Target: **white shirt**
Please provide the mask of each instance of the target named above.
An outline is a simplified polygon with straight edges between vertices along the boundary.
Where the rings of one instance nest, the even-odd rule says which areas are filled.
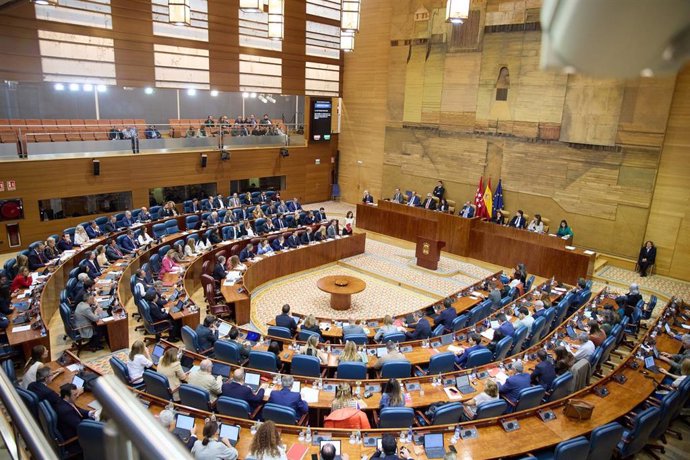
[[[674,388],[678,388],[683,381],[687,376],[683,375],[675,379],[672,383],[672,387]]]
[[[229,447],[220,441],[210,440],[205,447],[202,440],[197,440],[192,448],[191,452],[196,460],[234,460],[238,458],[238,451],[233,447]]]
[[[150,235],[141,233],[137,239],[139,244],[143,246],[150,243],[154,241],[152,237]]]
[[[89,241],[89,237],[86,233],[80,234],[79,232],[75,232],[74,237],[74,244],[81,245]]]
[[[201,239],[197,242],[196,247],[197,252],[200,252],[206,249],[211,247],[211,245],[210,241],[206,243],[204,243]]]
[[[22,379],[21,385],[24,390],[28,389],[28,385],[36,381],[36,374],[38,369],[42,364],[39,360],[30,366],[25,373]]]
[[[534,220],[533,220],[528,227],[528,230],[539,233],[543,233],[544,230],[544,226],[543,222],[539,222],[539,224],[536,224]]]
[[[136,354],[133,360],[127,362],[127,366],[130,378],[133,383],[137,383],[143,379],[143,373],[146,368],[153,366],[153,363],[147,359],[144,355],[140,354]]]
[[[529,333],[535,320],[531,315],[526,315],[525,318],[518,320],[514,325],[515,329],[517,329],[522,326],[528,327],[527,328]]]
[[[185,256],[190,257],[196,255],[196,249],[192,250],[193,249],[189,247],[191,246],[185,245],[184,252]]]
[[[582,359],[589,359],[594,352],[596,347],[592,341],[588,339],[588,341],[580,346],[574,354],[575,361]]]
[[[252,453],[249,454],[249,458],[256,460],[287,460],[288,456],[287,458],[285,451],[282,446],[278,446],[279,455],[277,456],[273,456],[265,455],[260,457],[255,455]]]

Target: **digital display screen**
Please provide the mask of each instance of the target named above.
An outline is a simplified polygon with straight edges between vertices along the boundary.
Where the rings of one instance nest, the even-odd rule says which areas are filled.
[[[331,129],[332,103],[331,99],[325,99],[311,98],[311,112],[310,137],[312,141],[329,141],[331,138]]]

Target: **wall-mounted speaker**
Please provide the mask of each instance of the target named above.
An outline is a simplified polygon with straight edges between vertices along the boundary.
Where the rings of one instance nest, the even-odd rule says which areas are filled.
[[[284,147],[280,149],[280,155],[283,157],[287,157],[289,156],[289,152],[287,148]]]
[[[201,167],[204,168],[207,166],[207,160],[208,158],[206,154],[202,154],[201,157]]]
[[[92,164],[93,166],[93,175],[95,176],[99,176],[100,174],[100,160],[93,160]]]

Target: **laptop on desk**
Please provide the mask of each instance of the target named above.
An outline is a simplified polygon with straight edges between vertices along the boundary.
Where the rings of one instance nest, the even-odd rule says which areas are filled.
[[[230,374],[231,369],[230,365],[214,361],[212,367],[212,374],[215,376],[220,376],[223,378],[228,378]]]
[[[470,383],[469,375],[465,374],[456,377],[455,383],[458,390],[463,394],[467,394],[475,392],[474,386],[473,388]]]
[[[193,417],[181,414],[177,414],[175,427],[173,433],[185,441],[191,437],[191,432],[194,426],[195,419]]]
[[[229,440],[232,446],[235,446],[239,439],[240,427],[239,425],[233,425],[222,423],[220,427],[219,433],[221,438],[224,438]]]
[[[645,368],[650,371],[654,373],[660,373],[659,368],[656,366],[654,356],[646,356],[644,360]]]
[[[170,301],[174,301],[178,298],[179,294],[179,292],[176,288],[170,296],[168,300]]]
[[[181,366],[185,372],[189,372],[194,365],[194,360],[191,356],[185,355],[183,354],[180,358],[180,362]]]
[[[424,435],[424,449],[426,456],[430,459],[443,458],[445,454],[444,441],[443,433],[429,433]]]
[[[568,335],[571,339],[576,339],[577,337],[577,335],[571,325],[567,325],[569,326],[566,326],[566,331]]]
[[[184,306],[184,302],[183,300],[179,300],[177,303],[170,308],[170,313],[176,313],[181,312]]]
[[[258,374],[247,372],[245,375],[245,385],[246,385],[252,389],[252,391],[257,392],[260,386],[260,375]]]

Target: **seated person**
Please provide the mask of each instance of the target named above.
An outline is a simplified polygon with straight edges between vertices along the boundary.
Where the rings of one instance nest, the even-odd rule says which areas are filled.
[[[31,271],[35,271],[46,266],[47,260],[44,255],[45,247],[44,243],[39,243],[35,248],[30,251],[28,256],[29,268]]]
[[[508,226],[516,228],[521,229],[525,228],[526,224],[526,221],[524,217],[524,214],[522,210],[518,210],[515,215],[510,221],[508,224]]]
[[[556,362],[555,366],[556,374],[561,375],[570,370],[570,368],[574,365],[576,360],[572,354],[563,346],[559,346],[555,348],[555,358]]]
[[[675,374],[663,368],[659,368],[660,372],[668,377],[668,378],[673,379],[670,386],[677,389],[687,376],[690,375],[690,358],[686,358],[681,361],[679,374]],[[31,384],[29,387],[31,388]]]
[[[459,216],[467,218],[471,218],[474,217],[474,212],[475,214],[474,208],[470,202],[471,201],[466,201],[462,208],[460,210],[458,214]]]
[[[62,252],[73,249],[74,245],[72,242],[71,237],[69,233],[63,233],[61,238],[60,240],[57,244],[58,249]]]
[[[28,385],[28,390],[32,392],[38,396],[39,400],[47,400],[54,408],[58,405],[60,398],[58,394],[47,386],[52,381],[54,376],[49,365],[41,365],[36,372],[36,380]]]
[[[535,215],[533,219],[530,223],[527,229],[530,231],[538,233],[544,233],[544,224],[541,218],[541,214],[535,214]]]
[[[122,240],[120,248],[126,254],[134,254],[138,251],[139,246],[135,238],[134,239],[134,234],[132,230],[128,229],[125,236]]]
[[[239,329],[233,325],[230,330],[227,336],[227,340],[237,343],[241,347],[239,348],[240,356],[242,360],[247,359],[251,350],[251,346],[248,342],[241,343],[239,339]]]
[[[445,308],[438,314],[434,321],[434,327],[442,323],[446,330],[452,330],[452,324],[453,320],[457,317],[457,313],[450,299],[446,298],[443,302]]]
[[[652,241],[646,241],[644,247],[641,248],[638,257],[637,263],[638,267],[637,267],[641,277],[647,276],[647,272],[649,267],[655,264],[656,253],[657,251]]]
[[[530,375],[530,381],[532,385],[541,385],[547,390],[550,388],[552,383],[556,377],[556,370],[554,365],[549,358],[547,351],[542,348],[538,350],[537,357],[539,361],[535,368]]]
[[[432,333],[430,324],[426,318],[422,317],[416,323],[412,332],[405,332],[406,340],[419,340],[426,339],[430,338]]]
[[[294,377],[291,375],[283,375],[281,378],[281,389],[272,391],[268,401],[268,403],[272,403],[291,408],[295,410],[296,416],[296,421],[300,419],[303,415],[307,413],[309,409],[307,402],[303,400],[300,393],[291,391],[294,381]]]
[[[32,277],[29,268],[25,266],[18,273],[13,280],[10,286],[10,293],[13,293],[21,289],[25,289],[30,287],[32,283]]]
[[[288,328],[293,336],[297,330],[297,325],[296,321],[290,314],[290,308],[289,304],[284,304],[282,308],[282,313],[276,316],[275,321],[276,326]]]
[[[398,450],[396,438],[393,434],[384,434],[381,443],[381,450],[377,449],[370,459],[393,460],[412,460],[413,457],[407,447],[403,446],[399,449],[399,456],[398,454]],[[322,460],[330,460],[335,458],[335,456],[327,458],[324,454],[324,449],[328,448],[329,446],[335,448],[330,444],[325,444],[321,451]],[[329,449],[328,453],[330,453]]]
[[[153,219],[151,215],[146,207],[142,207],[139,214],[138,218],[138,222],[149,222]]]
[[[284,250],[288,248],[287,241],[286,243],[285,238],[281,233],[281,235],[274,239],[272,245],[273,250],[275,251],[279,251]]]
[[[204,319],[203,323],[199,324],[196,328],[196,334],[197,332],[199,346],[201,351],[212,349],[215,343],[218,338],[218,334],[216,324],[216,317],[212,315],[207,315]]]
[[[445,198],[441,198],[438,205],[437,210],[437,211],[445,213],[448,213],[449,211],[449,207],[450,207],[446,199]]]
[[[256,253],[254,251],[254,247],[252,243],[250,243],[240,252],[239,257],[241,262],[244,262],[248,260],[252,259],[256,257]]]
[[[380,409],[387,407],[405,407],[405,399],[401,384],[397,379],[391,378],[386,383],[383,388],[379,406]]]
[[[337,385],[334,401],[333,399],[331,406],[331,410],[333,411],[344,408],[351,408],[358,409],[359,402],[357,398],[353,396],[351,387],[349,383],[345,382],[342,382]]]
[[[421,205],[421,200],[420,198],[415,191],[411,191],[411,192],[408,199],[406,203],[407,206],[417,207]]]
[[[607,334],[603,331],[599,325],[598,320],[592,319],[588,322],[589,332],[589,338],[593,343],[596,347],[601,346],[606,338]]]
[[[512,364],[512,369],[508,371],[510,375],[503,385],[499,385],[499,395],[514,403],[518,401],[520,390],[530,387],[530,375],[524,372],[522,361],[517,361]]]
[[[374,366],[375,369],[380,369],[386,362],[399,361],[409,361],[407,357],[402,353],[397,350],[396,343],[389,341],[386,344],[386,354],[378,359]]]
[[[97,238],[101,236],[101,231],[95,221],[91,221],[85,230],[86,230],[88,236],[92,239]]]
[[[401,204],[405,201],[404,195],[401,192],[399,188],[396,188],[394,194],[389,201]]]
[[[595,351],[595,347],[594,343],[590,339],[588,333],[583,332],[578,335],[577,340],[578,344],[577,349],[574,354],[575,361],[579,361],[580,359],[584,359],[588,360]]]
[[[217,281],[222,281],[226,278],[227,274],[225,267],[225,263],[226,261],[225,257],[221,255],[216,258],[216,262],[212,274],[213,278]]]
[[[113,262],[118,260],[124,258],[124,254],[117,244],[114,238],[109,241],[108,245],[105,249],[105,257],[108,262]],[[99,265],[103,265],[100,262]]]
[[[318,323],[316,319],[312,313],[305,318],[303,323],[300,328],[301,330],[305,330],[313,332],[317,334],[321,335],[321,331]]]
[[[83,226],[78,224],[75,228],[74,237],[74,244],[80,246],[86,244],[89,240],[88,234],[86,232]]]
[[[318,348],[319,337],[312,335],[308,339],[304,346],[301,347],[300,352],[302,354],[317,357],[322,365],[325,365],[328,361],[328,353],[323,351]]]
[[[373,339],[377,342],[381,342],[384,336],[390,334],[398,332],[397,327],[393,325],[393,320],[390,315],[386,315],[383,320],[383,324],[377,331]]]
[[[342,326],[343,337],[354,334],[365,334],[363,326],[358,323],[354,318],[355,317],[350,316],[347,323]]]
[[[130,211],[125,211],[125,215],[121,221],[121,226],[124,227],[130,227],[134,224],[134,220]]]
[[[109,234],[118,231],[117,219],[114,215],[109,218],[108,222],[104,225],[103,232]]]
[[[367,204],[373,204],[374,202],[373,196],[370,194],[368,190],[365,190],[363,195],[362,202],[362,203]]]
[[[504,337],[508,336],[512,337],[515,331],[513,324],[508,321],[505,313],[499,313],[496,318],[497,322],[499,323],[499,327],[495,330],[501,332]]]
[[[274,252],[267,239],[263,239],[258,245],[258,252],[257,250],[258,255],[260,255],[269,254]]]
[[[154,242],[154,240],[148,233],[146,226],[143,226],[139,235],[137,238],[137,242],[139,247],[144,247]]]
[[[502,212],[501,210],[497,210],[494,217],[492,218],[491,222],[492,222],[499,225],[505,225],[505,217]]]
[[[532,332],[531,331],[535,318],[531,315],[529,309],[523,305],[518,308],[518,320],[513,326],[515,330],[516,330],[523,326],[527,328],[528,334]]]
[[[182,267],[174,260],[175,249],[169,249],[164,257],[163,256],[161,267],[159,274],[161,277],[167,273],[178,273],[182,271]]]
[[[566,220],[562,220],[559,225],[559,227],[557,232],[557,236],[562,238],[565,239],[572,239],[573,237],[573,232],[571,228],[569,226]]]
[[[213,364],[210,359],[205,359],[201,361],[198,369],[192,371],[188,374],[187,383],[194,386],[207,390],[210,396],[210,400],[213,404],[222,392],[222,385],[223,381],[221,375],[213,376],[212,372]]]
[[[423,203],[421,207],[426,208],[424,209],[435,210],[436,208],[436,202],[433,197],[431,193],[428,193],[426,198]]]
[[[295,234],[296,233],[292,233],[286,240],[286,245],[287,243],[288,248],[293,249],[298,247],[302,244],[301,243],[299,239]]]
[[[357,345],[352,341],[348,340],[345,344],[342,354],[338,356],[338,363],[347,362],[363,362],[363,358],[357,350]]]
[[[682,347],[678,354],[671,354],[664,352],[660,352],[660,359],[671,365],[669,371],[672,373],[678,373],[684,360],[690,357],[690,334],[683,334],[680,339]]]
[[[301,235],[300,239],[300,243],[303,245],[307,245],[310,243],[314,242],[315,240],[311,227],[307,227],[305,231]]]
[[[60,399],[54,408],[57,416],[57,427],[65,441],[77,437],[77,429],[82,420],[89,419],[94,419],[96,414],[95,410],[88,411],[77,406],[76,400],[82,392],[72,383],[66,383],[60,387]]]
[[[221,394],[224,396],[235,398],[245,401],[249,404],[251,410],[254,410],[263,403],[264,393],[264,388],[260,388],[255,394],[250,387],[245,385],[245,372],[243,368],[239,368],[234,370],[231,376],[231,380],[222,385],[222,389]]]
[[[476,350],[486,349],[487,347],[482,344],[482,339],[480,334],[474,332],[469,335],[469,340],[473,345],[465,349],[460,353],[457,354],[455,360],[456,364],[461,367],[464,368],[470,353]]]
[[[497,384],[493,379],[488,379],[485,384],[484,389],[481,393],[463,404],[464,413],[463,416],[463,420],[471,420],[475,418],[478,406],[479,406],[487,402],[499,400],[499,389]]]

